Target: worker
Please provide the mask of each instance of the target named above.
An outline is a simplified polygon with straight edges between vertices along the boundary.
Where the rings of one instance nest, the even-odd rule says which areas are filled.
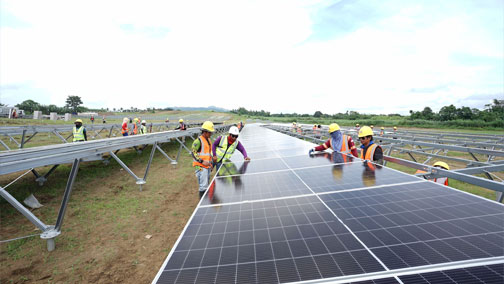
[[[247,153],[244,147],[240,141],[238,141],[239,132],[238,127],[232,126],[229,130],[229,135],[224,137],[225,136],[220,136],[213,142],[212,149],[214,154],[213,161],[216,165],[218,169],[223,162],[230,159],[236,149],[240,151],[244,157],[245,161],[250,161],[250,157],[248,157]]]
[[[165,123],[169,123],[169,118],[166,118]]]
[[[296,122],[293,122],[292,125],[292,132],[295,133],[297,128]]]
[[[140,134],[146,134],[148,133],[146,124],[146,120],[142,120],[140,130]]]
[[[381,146],[374,143],[373,138],[373,132],[371,128],[367,126],[363,126],[359,131],[358,135],[361,145],[361,153],[360,158],[364,160],[377,162],[381,164],[383,161],[383,152]]]
[[[128,136],[129,130],[128,128],[128,124],[129,118],[125,117],[123,120],[122,128],[121,132],[123,136]]]
[[[215,131],[213,123],[209,121],[205,121],[202,126],[201,134],[198,138],[193,141],[192,147],[193,167],[195,167],[195,174],[197,178],[199,186],[199,195],[200,199],[204,194],[207,189],[209,184],[212,167],[212,144],[210,138],[213,132]]]
[[[83,126],[82,124],[82,120],[81,119],[77,119],[75,122],[75,126],[73,128],[73,142],[82,142],[87,141],[87,137],[86,130]]]
[[[240,121],[239,126],[240,126],[239,129],[240,133],[243,129],[244,125],[243,121]]]
[[[355,125],[355,129],[358,130],[360,129],[360,125],[358,123]]]
[[[395,125],[393,128],[394,133],[398,132],[397,131],[397,127]]]
[[[302,134],[302,130],[301,125],[298,125],[297,129],[297,133],[300,134]]]
[[[380,136],[383,136],[384,134],[384,127],[381,127],[380,132]]]
[[[95,115],[91,115],[90,120],[93,125],[94,123],[94,119],[95,121],[94,116]]]
[[[357,157],[358,156],[356,147],[351,136],[346,135],[342,134],[339,126],[336,122],[329,125],[329,130],[330,138],[323,144],[309,150],[309,154],[312,155],[316,151],[323,151],[330,148],[334,151],[337,151],[345,154],[351,152],[353,156]]]
[[[132,131],[131,135],[137,135],[138,133],[138,124],[139,120],[140,119],[136,118],[133,120]]]
[[[102,123],[105,124],[106,122],[106,117],[104,114],[102,118]]]
[[[450,170],[450,168],[448,164],[444,162],[440,161],[438,161],[433,164],[433,167],[440,168],[446,170]],[[447,186],[449,185],[448,182],[448,178],[446,177],[443,177],[439,178],[435,178],[431,180],[437,183],[443,184]],[[415,174],[420,174],[427,173],[426,171],[418,170],[417,171]]]
[[[373,131],[374,129],[374,125],[370,125],[370,127]]]
[[[177,130],[187,130],[187,128],[186,124],[185,124],[183,119],[179,119],[179,125],[174,129]]]

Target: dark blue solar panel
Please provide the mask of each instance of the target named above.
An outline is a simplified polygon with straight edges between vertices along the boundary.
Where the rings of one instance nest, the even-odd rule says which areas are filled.
[[[471,268],[457,269],[433,272],[402,276],[398,277],[405,283],[421,284],[440,283],[492,283],[499,284],[504,283],[504,264],[496,264],[496,265],[472,267]]]

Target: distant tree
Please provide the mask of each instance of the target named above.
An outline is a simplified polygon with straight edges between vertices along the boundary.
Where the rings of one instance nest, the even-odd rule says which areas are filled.
[[[66,107],[72,110],[73,113],[77,113],[79,109],[79,106],[83,104],[83,103],[80,97],[78,96],[68,96],[68,98],[66,100]]]
[[[457,114],[457,110],[455,106],[453,104],[451,105],[442,107],[439,112],[439,116],[442,121],[447,121],[456,119]]]
[[[464,119],[468,120],[472,119],[473,115],[473,114],[470,108],[468,107],[462,107],[457,109],[457,118],[460,119]]]
[[[319,118],[324,114],[320,111],[316,111],[313,116],[317,118]]]
[[[28,113],[33,113],[34,110],[40,110],[41,105],[38,103],[32,100],[25,100],[20,104],[14,105],[17,107],[27,112]]]
[[[422,118],[428,120],[432,120],[434,117],[434,113],[431,108],[427,106],[427,108],[426,106],[422,112],[421,111],[422,117]]]

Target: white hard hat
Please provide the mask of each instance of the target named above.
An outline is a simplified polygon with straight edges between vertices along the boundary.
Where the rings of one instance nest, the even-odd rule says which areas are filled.
[[[239,135],[239,131],[237,127],[236,126],[232,126],[231,128],[230,126],[229,133],[230,134],[235,135]]]
[[[146,120],[142,120],[141,124],[142,123],[146,123]]]

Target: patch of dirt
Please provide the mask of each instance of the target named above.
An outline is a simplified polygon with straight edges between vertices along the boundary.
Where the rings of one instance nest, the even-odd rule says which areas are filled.
[[[115,170],[105,179],[94,180],[86,184],[79,183],[79,175],[66,214],[61,235],[56,238],[56,249],[52,252],[47,251],[46,242],[35,236],[19,246],[16,252],[21,257],[17,258],[8,253],[8,244],[1,244],[0,261],[0,283],[151,283],[191,215],[198,202],[197,185],[188,157],[182,157],[176,169],[158,153],[151,166],[147,183],[141,192],[131,177],[124,171]],[[25,235],[27,231],[17,226],[18,222],[25,224],[24,217],[19,214],[12,217],[17,220],[3,224],[0,232],[3,239]],[[43,200],[44,205],[57,212],[62,195],[55,198],[43,195],[42,190],[36,198]],[[140,174],[145,170],[145,164],[135,160],[135,165],[128,165],[135,173]],[[80,171],[87,171],[85,163]],[[152,234],[150,240],[144,237]],[[77,190],[85,186],[85,190]]]

